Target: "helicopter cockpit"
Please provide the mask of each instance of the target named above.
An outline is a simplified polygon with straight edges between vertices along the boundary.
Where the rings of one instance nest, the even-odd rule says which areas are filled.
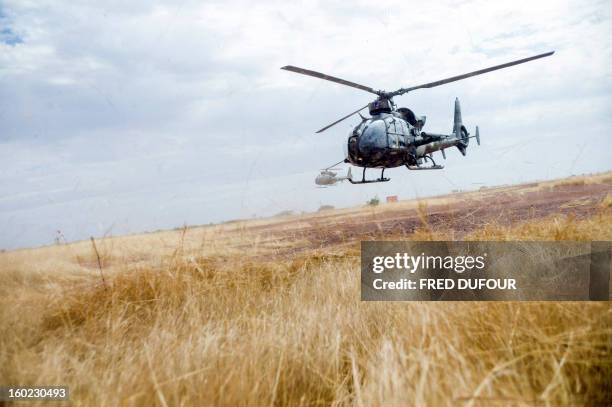
[[[346,152],[351,162],[373,166],[383,161],[401,161],[406,153],[407,146],[412,142],[414,137],[411,133],[410,125],[401,116],[394,112],[385,114],[381,112],[376,116],[372,118],[363,120],[352,132],[348,140],[348,147]]]

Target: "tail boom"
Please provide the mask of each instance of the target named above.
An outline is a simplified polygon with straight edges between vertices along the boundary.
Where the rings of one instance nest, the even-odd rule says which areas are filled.
[[[426,133],[422,133],[426,141],[426,143],[419,145],[416,149],[416,157],[418,158],[423,157],[436,151],[442,151],[444,158],[445,155],[443,150],[452,147],[456,147],[460,151],[462,155],[466,155],[470,137],[471,138],[475,138],[479,146],[480,144],[479,130],[477,125],[475,135],[476,136],[470,136],[466,128],[463,124],[460,103],[458,98],[456,98],[454,108],[454,117],[452,134],[447,135],[443,134]]]

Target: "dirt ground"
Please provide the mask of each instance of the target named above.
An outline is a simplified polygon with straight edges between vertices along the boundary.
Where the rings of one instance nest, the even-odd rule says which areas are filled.
[[[467,234],[491,224],[506,226],[545,218],[551,215],[569,215],[578,220],[590,217],[600,211],[602,202],[612,193],[612,175],[603,174],[595,177],[577,177],[564,180],[485,189],[430,198],[419,201],[403,201],[350,211],[339,210],[298,217],[289,217],[271,224],[249,226],[248,222],[240,231],[261,234],[271,240],[308,242],[300,247],[286,248],[286,253],[281,249],[279,254],[290,254],[305,250],[349,243],[368,238],[393,237],[401,238],[412,234],[423,226],[436,230],[452,230],[454,238],[460,240]]]

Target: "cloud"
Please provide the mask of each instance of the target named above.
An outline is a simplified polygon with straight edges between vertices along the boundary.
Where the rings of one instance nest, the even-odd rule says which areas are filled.
[[[22,37],[11,28],[12,21],[12,17],[5,12],[0,3],[0,43],[10,46],[14,46],[18,44],[23,43]]]

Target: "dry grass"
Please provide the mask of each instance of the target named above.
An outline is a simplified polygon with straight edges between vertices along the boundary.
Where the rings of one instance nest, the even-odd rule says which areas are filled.
[[[359,258],[353,244],[308,251],[287,257],[277,257],[272,236],[257,235],[235,224],[97,241],[107,285],[102,284],[90,242],[0,254],[0,384],[69,384],[73,403],[85,405],[404,405],[604,405],[612,398],[612,314],[608,303],[369,303],[359,301]],[[612,240],[610,204],[603,202],[600,213],[585,219],[556,215],[507,227],[495,223],[466,235],[467,239],[506,240]],[[413,203],[423,224],[410,238],[427,240],[453,238],[453,230],[435,229],[428,224],[426,203]]]

